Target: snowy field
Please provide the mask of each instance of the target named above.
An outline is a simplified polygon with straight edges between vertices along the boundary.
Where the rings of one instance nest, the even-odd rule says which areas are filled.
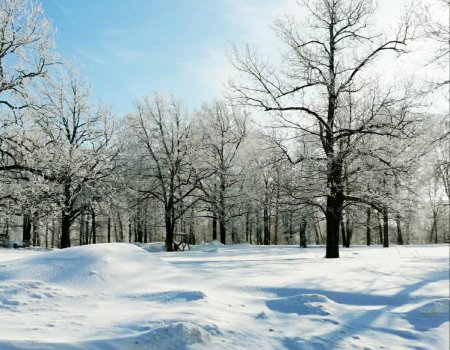
[[[50,349],[54,350],[75,349],[278,349],[449,349],[449,245],[392,247],[388,249],[376,247],[357,247],[341,250],[341,260],[324,259],[324,248],[270,247],[242,245],[224,247],[217,243],[198,245],[192,251],[175,253],[156,252],[159,245],[147,245],[142,248],[128,244],[103,244],[72,248],[60,251],[0,249],[0,349]]]

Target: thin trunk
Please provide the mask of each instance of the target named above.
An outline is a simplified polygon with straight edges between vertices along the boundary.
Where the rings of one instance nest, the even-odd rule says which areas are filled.
[[[388,210],[385,208],[383,211],[383,247],[389,247],[389,240],[388,221]]]
[[[370,246],[371,244],[371,227],[370,223],[371,219],[371,211],[370,207],[366,209],[367,216],[366,223],[366,242],[367,246]]]
[[[56,227],[55,223],[55,219],[52,219],[52,224],[51,241],[51,248],[54,248],[55,232],[56,230],[55,225]]]
[[[49,230],[48,217],[46,219],[46,223],[45,238],[45,247],[48,248],[48,234]]]
[[[277,245],[278,243],[278,238],[279,214],[279,210],[278,203],[276,203],[275,213],[274,222],[274,237],[273,241],[274,245]]]
[[[96,229],[96,216],[94,208],[91,209],[92,219],[92,240],[93,244],[96,244],[97,240]]]
[[[22,224],[23,230],[22,240],[30,242],[31,240],[31,220],[29,215],[27,214],[23,214],[23,226]]]
[[[397,243],[398,245],[402,245],[404,244],[403,239],[401,225],[401,218],[399,214],[397,214],[396,217],[397,235]]]
[[[217,240],[217,211],[214,210],[213,212],[212,225],[212,241]]]
[[[107,242],[110,243],[111,243],[111,214],[109,211],[108,215],[107,226]]]

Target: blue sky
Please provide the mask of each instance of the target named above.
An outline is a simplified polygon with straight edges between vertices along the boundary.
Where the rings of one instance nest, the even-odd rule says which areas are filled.
[[[171,92],[177,97],[185,100],[190,106],[197,107],[203,102],[220,96],[223,84],[231,71],[225,53],[231,46],[231,42],[264,42],[268,47],[273,36],[269,26],[286,9],[295,4],[295,0],[187,0],[44,0],[42,4],[47,17],[51,19],[57,30],[56,39],[57,49],[65,59],[75,59],[76,63],[92,82],[94,97],[112,105],[114,110],[120,114],[131,111],[133,100],[154,91]]]
[[[57,29],[56,40],[57,49],[65,59],[75,60],[80,69],[92,82],[94,99],[110,104],[119,115],[132,111],[134,100],[154,92],[172,93],[192,107],[199,107],[202,102],[220,97],[228,78],[234,71],[228,62],[226,54],[232,43],[254,42],[266,57],[279,57],[280,44],[271,28],[274,20],[286,14],[297,15],[299,10],[296,0],[41,0],[46,15]],[[390,17],[398,14],[402,1],[380,0],[380,21],[390,21]]]

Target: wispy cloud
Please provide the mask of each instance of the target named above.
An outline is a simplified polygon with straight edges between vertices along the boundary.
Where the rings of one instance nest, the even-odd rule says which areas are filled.
[[[76,52],[77,56],[79,56],[84,59],[92,63],[99,65],[105,64],[107,61],[104,59],[93,53],[83,49],[77,49]]]

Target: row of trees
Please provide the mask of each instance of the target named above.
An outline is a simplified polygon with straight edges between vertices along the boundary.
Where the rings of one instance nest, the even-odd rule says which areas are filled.
[[[289,17],[276,23],[277,33],[287,49],[279,64],[272,67],[251,45],[233,49],[232,62],[239,74],[230,84],[227,99],[204,104],[200,110],[193,110],[174,98],[156,94],[136,101],[134,111],[122,118],[115,117],[107,106],[92,104],[89,85],[71,65],[61,64],[52,47],[52,30],[40,7],[29,0],[6,0],[1,2],[0,29],[0,103],[1,120],[0,145],[0,211],[5,231],[10,230],[18,214],[23,220],[23,238],[37,244],[41,236],[62,248],[68,247],[77,240],[78,244],[97,243],[99,223],[109,241],[148,241],[164,238],[167,251],[173,251],[174,232],[187,232],[191,241],[199,238],[218,239],[223,243],[246,241],[259,244],[291,243],[297,233],[300,245],[326,243],[326,257],[339,257],[339,243],[349,247],[357,229],[363,228],[366,244],[379,243],[389,246],[389,223],[395,223],[397,244],[426,235],[429,241],[449,239],[441,220],[449,211],[449,155],[448,110],[440,113],[435,101],[449,82],[393,79],[380,73],[382,57],[391,65],[407,54],[407,46],[420,36],[431,42],[448,42],[448,31],[429,20],[422,25],[414,13],[407,11],[392,36],[378,31],[370,22],[375,10],[371,1],[323,0],[303,2],[308,14],[301,22]],[[441,65],[448,52],[440,45],[431,63]]]

